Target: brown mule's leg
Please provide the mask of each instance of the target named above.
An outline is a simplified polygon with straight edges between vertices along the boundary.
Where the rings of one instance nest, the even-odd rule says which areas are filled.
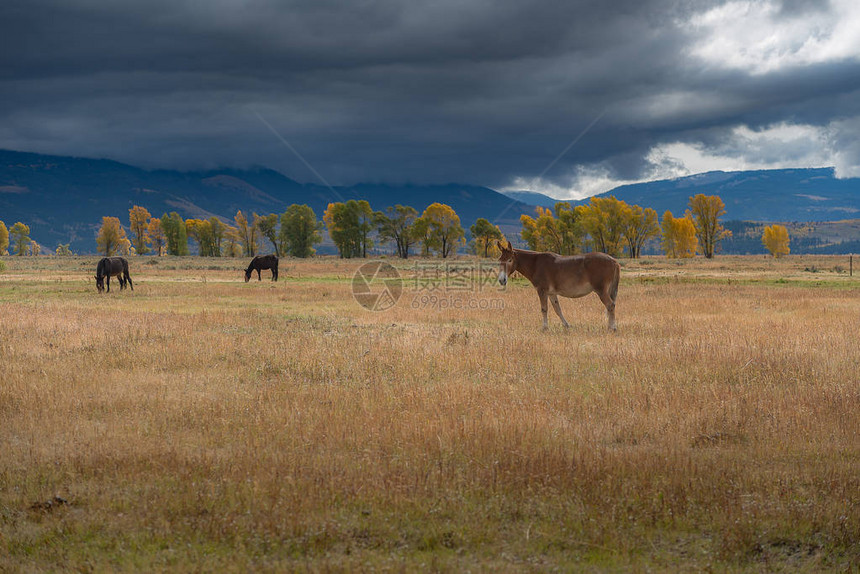
[[[542,329],[547,331],[548,327],[548,301],[547,303],[548,296],[547,292],[543,290],[538,290],[538,294],[540,299],[542,318],[543,316],[543,324]]]
[[[617,329],[615,317],[615,303],[609,294],[609,288],[608,286],[602,290],[597,292],[601,302],[605,305],[607,313],[609,330],[616,331]]]
[[[553,294],[554,295],[550,295],[550,300],[556,313],[560,319],[562,323],[565,328],[569,328],[570,326],[563,315],[557,295]]]

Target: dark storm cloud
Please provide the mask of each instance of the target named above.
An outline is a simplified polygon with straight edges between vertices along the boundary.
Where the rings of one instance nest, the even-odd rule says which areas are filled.
[[[540,174],[590,123],[601,118],[544,177],[567,183],[582,166],[599,166],[615,179],[636,179],[650,170],[649,150],[662,143],[679,141],[720,142],[740,123],[755,128],[786,121],[824,126],[836,119],[857,117],[858,63],[852,60],[758,75],[711,65],[689,55],[697,34],[686,22],[723,2],[654,0],[609,2],[364,2],[186,1],[122,2],[102,0],[63,2],[11,0],[0,5],[0,35],[3,39],[0,73],[0,147],[61,154],[108,157],[143,166],[187,168],[263,164],[305,181],[314,178],[258,117],[280,132],[331,184],[367,181],[461,182],[498,186]],[[799,0],[779,5],[774,18],[793,18],[814,8]]]

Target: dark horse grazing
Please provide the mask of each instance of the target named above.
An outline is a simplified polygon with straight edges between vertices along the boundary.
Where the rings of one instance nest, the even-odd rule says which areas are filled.
[[[133,284],[130,277],[128,267],[128,262],[123,257],[105,257],[98,262],[95,279],[98,291],[101,294],[105,289],[105,278],[107,281],[107,292],[110,292],[110,277],[115,276],[118,278],[121,290],[125,288],[125,284],[127,281],[133,292]]]
[[[245,271],[245,282],[249,281],[254,270],[256,270],[258,274],[258,281],[262,280],[260,272],[263,269],[272,269],[272,281],[278,281],[278,256],[271,254],[268,255],[254,257]]]
[[[558,295],[573,298],[582,297],[595,291],[607,310],[609,329],[616,330],[615,313],[615,305],[620,275],[620,265],[615,259],[605,253],[589,253],[584,255],[562,256],[548,252],[538,252],[516,249],[508,242],[508,247],[498,244],[501,249],[499,283],[505,285],[509,276],[515,272],[519,272],[529,280],[537,290],[540,300],[543,317],[543,328],[548,329],[547,310],[547,299],[551,301],[554,309],[565,327],[570,327],[563,315],[558,299]]]

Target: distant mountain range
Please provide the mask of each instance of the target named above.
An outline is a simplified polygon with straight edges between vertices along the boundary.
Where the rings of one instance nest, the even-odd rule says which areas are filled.
[[[402,185],[366,184],[333,188],[296,182],[275,171],[263,168],[246,170],[227,169],[203,172],[151,171],[112,161],[44,155],[0,150],[0,219],[10,226],[19,220],[30,226],[32,239],[52,250],[60,243],[71,243],[71,250],[80,253],[93,253],[96,249],[95,239],[103,216],[116,216],[127,226],[129,209],[136,204],[144,207],[155,217],[175,210],[184,218],[205,218],[216,216],[231,222],[238,209],[247,214],[283,213],[290,204],[306,204],[312,207],[320,220],[329,203],[354,199],[366,199],[376,211],[398,204],[410,205],[420,212],[437,200],[454,208],[466,229],[482,216],[493,221],[508,232],[520,229],[520,214],[534,212],[534,206],[513,200],[489,188],[470,185]]]
[[[719,195],[726,205],[725,220],[757,221],[762,222],[829,221],[860,218],[860,178],[836,179],[833,168],[809,168],[728,172],[716,171],[681,178],[621,186],[601,195],[612,195],[631,204],[655,208],[660,218],[667,209],[677,216],[683,214],[687,207],[689,197],[696,194]]]
[[[726,205],[725,220],[772,222],[813,221],[833,221],[860,217],[860,178],[836,179],[833,168],[811,168],[730,172],[716,171],[679,178],[620,186],[597,197],[613,196],[630,204],[656,209],[660,218],[667,209],[676,216],[683,215],[688,205],[689,198],[694,194],[719,195]],[[523,202],[552,208],[558,201],[566,201],[572,205],[585,204],[588,200],[559,200],[539,193],[527,191],[505,191],[505,195]]]
[[[420,211],[436,201],[452,206],[467,229],[480,216],[495,222],[511,237],[520,230],[520,214],[534,214],[535,205],[553,206],[557,200],[535,192],[508,192],[504,195],[486,187],[470,185],[400,185],[366,184],[335,188],[296,182],[273,170],[263,168],[246,170],[226,169],[202,172],[151,171],[112,161],[44,155],[0,150],[0,219],[10,226],[18,220],[30,225],[32,238],[50,250],[60,243],[71,243],[71,248],[78,253],[93,253],[102,216],[116,216],[127,226],[129,209],[134,205],[145,206],[155,217],[176,210],[184,219],[217,216],[229,222],[239,209],[246,213],[281,213],[292,203],[311,205],[320,220],[329,202],[366,198],[377,211],[397,204],[410,205]],[[622,186],[606,193],[633,204],[654,208],[661,217],[667,209],[677,216],[684,213],[690,196],[698,193],[721,195],[727,210],[724,220],[771,222],[828,221],[860,218],[860,179],[837,179],[832,168],[728,172],[712,172],[681,178]]]

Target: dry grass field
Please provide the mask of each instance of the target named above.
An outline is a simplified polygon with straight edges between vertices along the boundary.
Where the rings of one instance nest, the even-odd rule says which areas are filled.
[[[352,278],[362,261],[282,261],[281,280],[243,283],[238,260],[133,258],[130,269],[136,289],[97,295],[93,278],[97,258],[3,258],[7,269],[0,276],[0,571],[552,571],[857,571],[860,550],[860,272],[849,278],[847,257],[790,257],[777,261],[757,256],[678,262],[657,258],[623,262],[616,334],[609,334],[597,296],[561,302],[572,328],[564,330],[550,309],[550,330],[542,333],[537,295],[521,278],[501,290],[462,275],[476,260],[460,259],[437,273],[395,260],[405,281],[399,303],[388,311],[368,312],[352,299]]]

